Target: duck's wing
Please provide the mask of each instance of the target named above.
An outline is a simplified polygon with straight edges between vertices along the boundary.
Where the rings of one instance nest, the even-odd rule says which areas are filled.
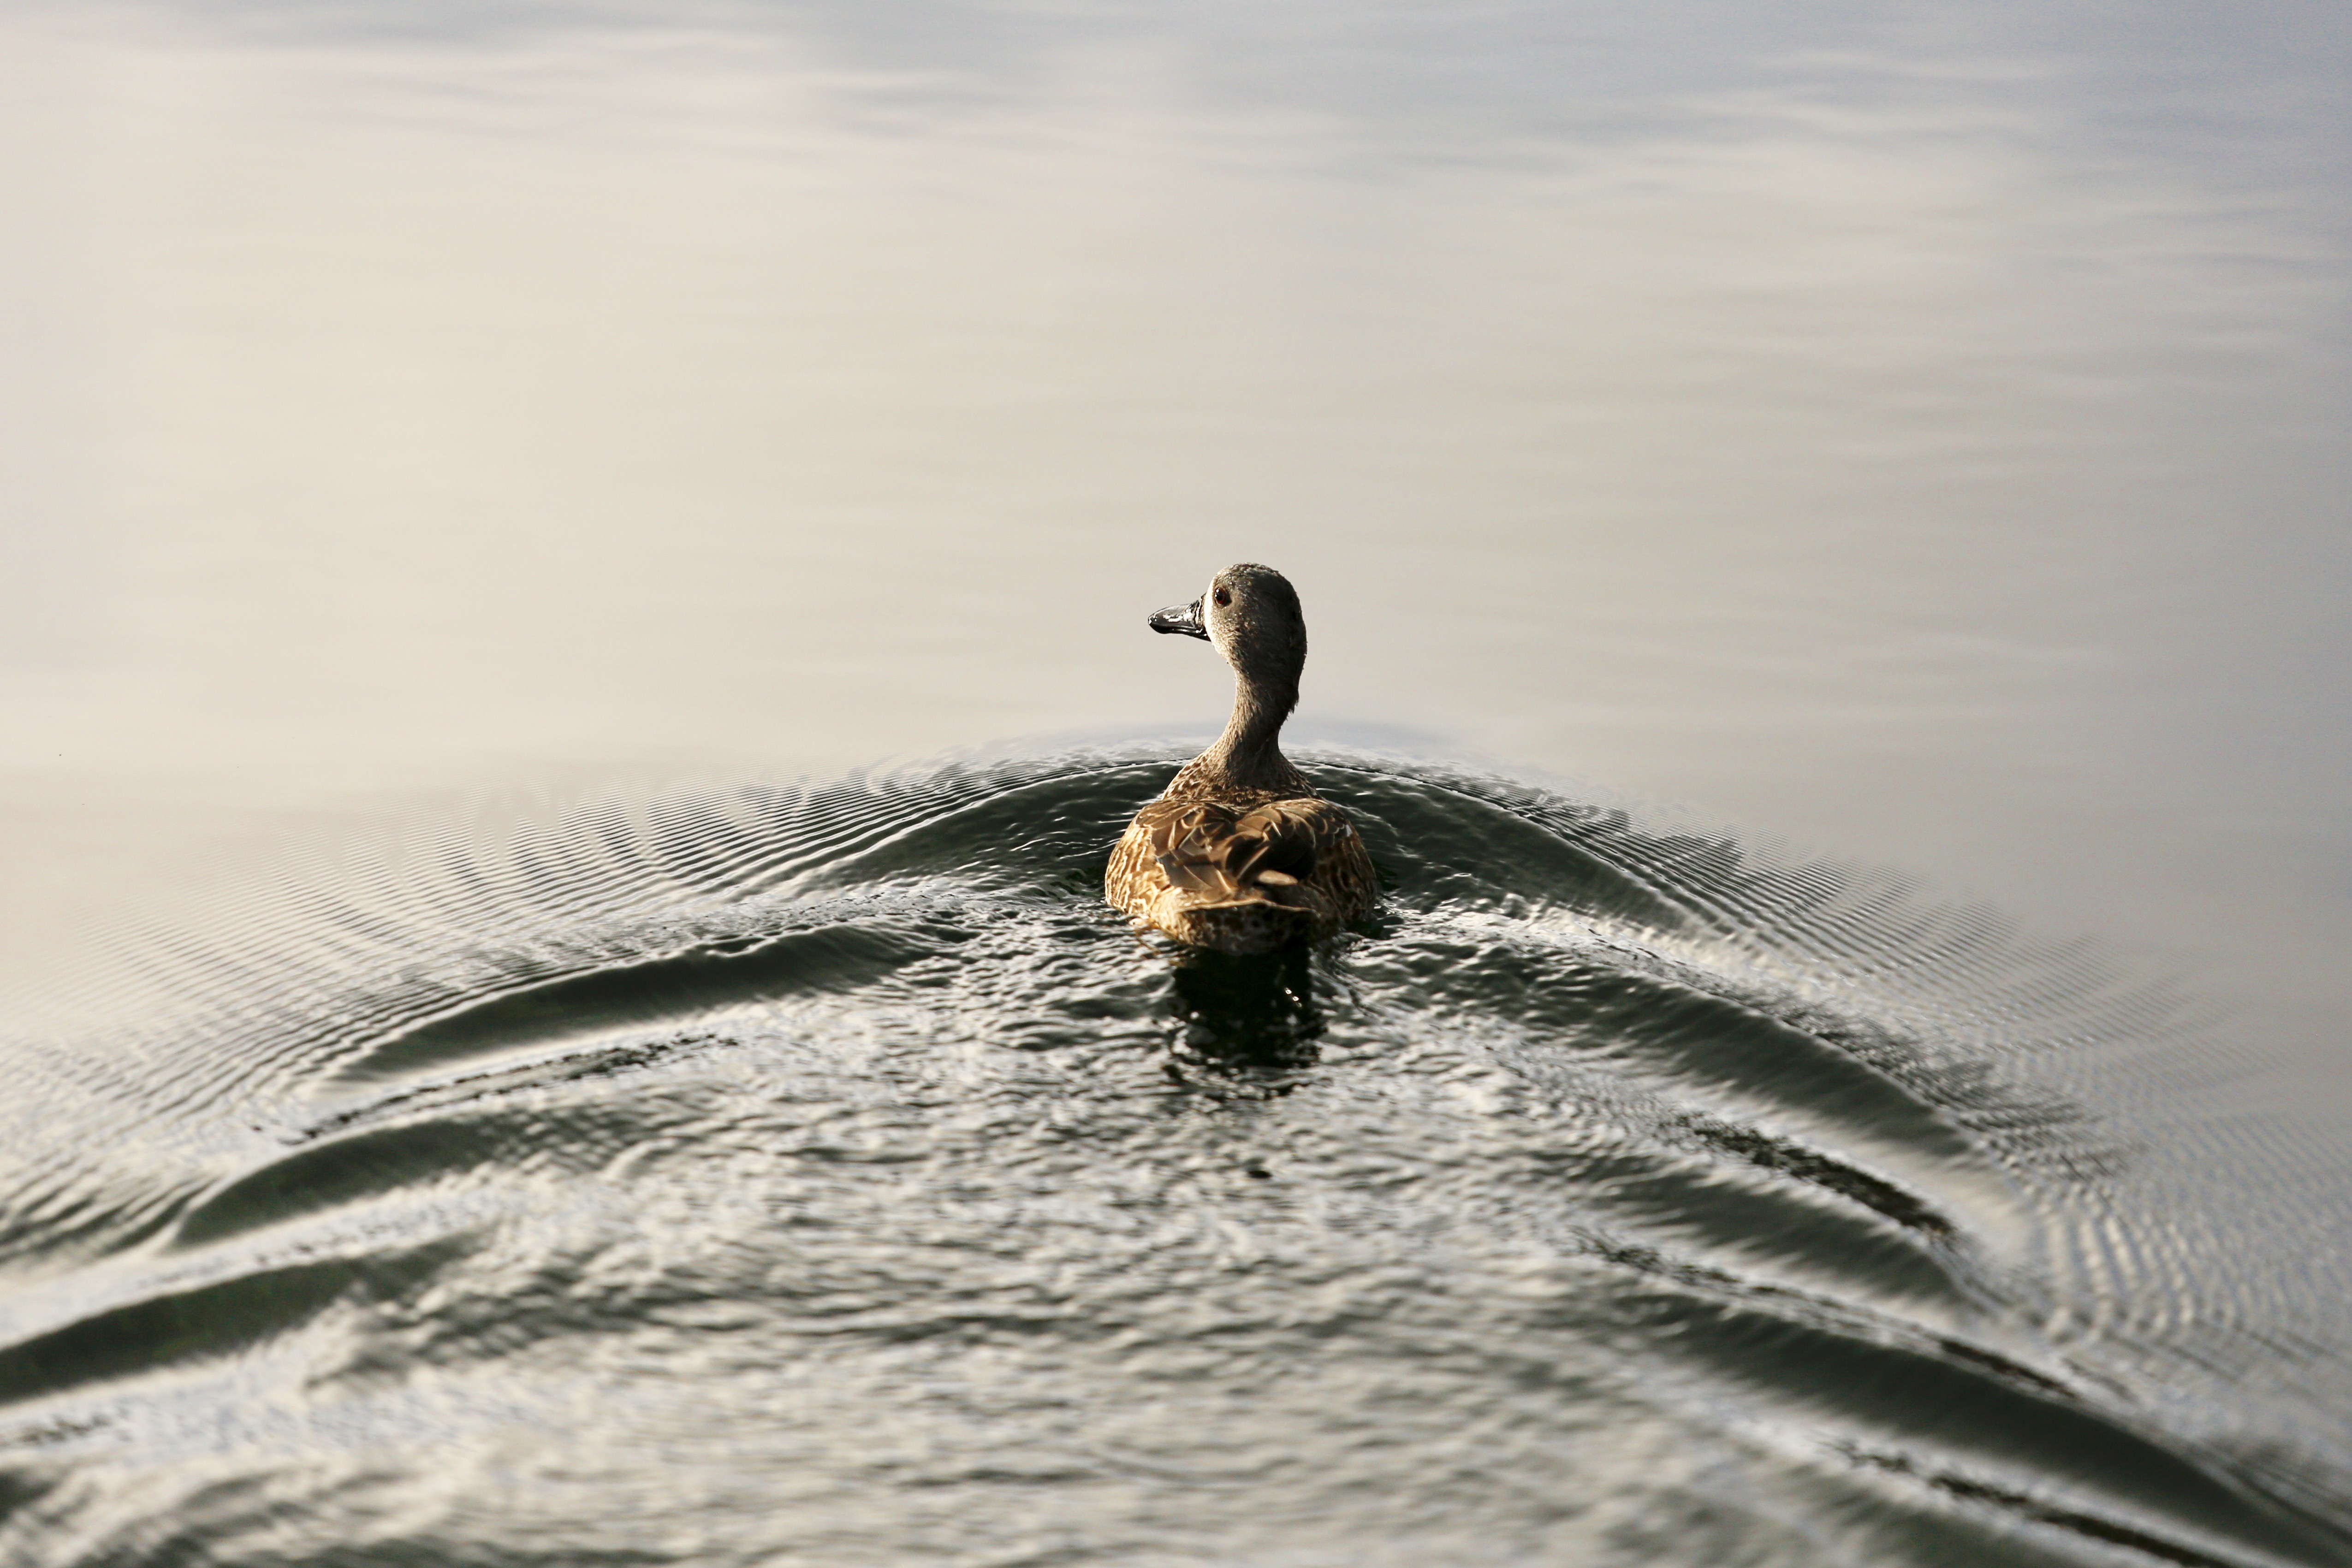
[[[1281,800],[1244,809],[1214,802],[1177,803],[1150,824],[1150,850],[1170,887],[1204,904],[1265,899],[1290,904],[1324,859],[1355,834],[1343,811],[1318,798]]]
[[[1135,824],[1147,832],[1145,853],[1155,862],[1167,887],[1192,902],[1208,904],[1228,902],[1246,896],[1230,858],[1235,813],[1232,808],[1214,802],[1160,801],[1147,807]]]
[[[1239,803],[1166,797],[1145,805],[1115,846],[1105,871],[1105,897],[1142,926],[1150,926],[1189,946],[1237,954],[1270,952],[1296,939],[1325,936],[1370,912],[1378,899],[1377,879],[1366,845],[1341,808],[1318,799],[1301,797]]]

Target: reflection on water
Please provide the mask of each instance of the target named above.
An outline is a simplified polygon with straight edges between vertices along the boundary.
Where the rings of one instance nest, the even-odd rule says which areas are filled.
[[[1204,1062],[1226,1067],[1305,1068],[1319,1060],[1315,1042],[1326,1028],[1326,1018],[1315,1004],[1313,968],[1303,948],[1279,954],[1239,958],[1213,953],[1171,952],[1175,1013],[1186,1026],[1178,1049]]]
[[[11,1557],[37,1562],[472,1561],[1265,1560],[1408,1561],[2326,1563],[2352,1550],[2342,1445],[2298,1424],[2352,1387],[2339,1351],[2264,1342],[2299,1392],[2251,1393],[2225,1370],[2272,1305],[2245,1295],[2270,1236],[2242,1214],[2226,1250],[2134,1186],[2129,1131],[2052,1089],[2052,1061],[2164,1075],[2197,1044],[2146,990],[1877,881],[1463,774],[1340,757],[1316,765],[1365,830],[1391,893],[1375,925],[1309,956],[1181,962],[1127,931],[1096,892],[1109,842],[1173,762],[1100,754],[960,768],[805,791],[743,789],[607,802],[499,846],[451,841],[265,899],[239,932],[149,954],[155,996],[121,995],[112,1027],[14,1045],[11,1070],[38,1067],[37,1136],[9,1141],[0,1421]]]
[[[0,29],[0,788],[7,1137],[0,1192],[0,1540],[31,1561],[1119,1561],[2341,1562],[2349,1474],[2341,953],[2352,931],[2344,623],[2350,22],[2324,6],[2080,8],[1379,8],[188,4],[12,7]],[[1423,764],[1331,759],[1334,786],[1380,828],[1393,893],[1380,925],[1323,953],[1259,966],[1181,962],[1122,932],[1097,900],[1101,851],[1160,772],[1128,751],[782,789],[634,789],[628,777],[816,777],[1010,735],[1159,736],[1223,713],[1223,674],[1142,632],[1139,618],[1242,558],[1292,575],[1316,626],[1301,731],[1403,754],[1494,754],[1736,815],[1978,893],[2000,918],[1727,832]],[[2009,920],[2156,948],[2186,982],[2135,984]],[[271,881],[289,839],[347,847]]]

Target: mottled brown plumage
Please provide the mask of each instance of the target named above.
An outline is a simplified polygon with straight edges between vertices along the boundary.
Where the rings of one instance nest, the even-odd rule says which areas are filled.
[[[1144,805],[1113,852],[1106,876],[1106,898],[1137,922],[1192,946],[1238,954],[1272,951],[1294,941],[1323,937],[1370,912],[1378,894],[1368,850],[1343,810],[1320,797],[1278,749],[1279,728],[1295,704],[1306,651],[1304,624],[1294,589],[1272,569],[1244,563],[1220,572],[1200,601],[1151,617],[1153,629],[1211,640],[1236,671],[1236,700],[1232,718],[1218,743],[1185,767],[1160,798]]]

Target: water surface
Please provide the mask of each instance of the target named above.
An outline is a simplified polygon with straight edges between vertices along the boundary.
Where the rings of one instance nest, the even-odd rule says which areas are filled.
[[[142,1021],[50,1048],[11,1148],[0,1419],[12,1555],[40,1562],[1592,1562],[2325,1563],[2347,1559],[2341,1357],[2278,1340],[2279,1304],[2246,1295],[2276,1240],[2259,1221],[2173,1204],[2178,1162],[2134,1147],[2059,1086],[2071,1076],[2198,1071],[2175,1002],[1970,911],[1923,906],[1885,878],[1788,863],[1492,779],[1356,757],[1321,758],[1317,775],[1360,816],[1390,891],[1369,928],[1287,960],[1185,961],[1128,933],[1097,895],[1108,838],[1172,764],[1097,753],[786,789],[747,788],[601,804],[496,849],[452,841],[256,902],[237,939],[159,954]],[[2294,1386],[2242,1382],[2248,1361]]]
[[[1641,7],[383,5],[17,5],[0,19],[0,1019],[8,1081],[0,1425],[9,1551],[33,1561],[1078,1561],[2337,1562],[2352,1488],[2345,949],[2352,937],[2346,628],[2352,26],[2329,5]],[[1111,834],[1225,701],[1214,662],[1139,624],[1233,559],[1270,560],[1301,585],[1316,643],[1295,736],[1377,830],[1392,886],[1381,922],[1296,968],[1181,967],[1120,932],[1092,890]]]

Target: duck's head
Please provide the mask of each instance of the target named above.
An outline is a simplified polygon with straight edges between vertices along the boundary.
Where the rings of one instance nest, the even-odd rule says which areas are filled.
[[[1187,606],[1171,607],[1151,616],[1148,622],[1153,631],[1197,637],[1210,641],[1244,680],[1295,686],[1306,659],[1307,639],[1298,595],[1284,575],[1264,565],[1242,562],[1219,571],[1203,595]]]

